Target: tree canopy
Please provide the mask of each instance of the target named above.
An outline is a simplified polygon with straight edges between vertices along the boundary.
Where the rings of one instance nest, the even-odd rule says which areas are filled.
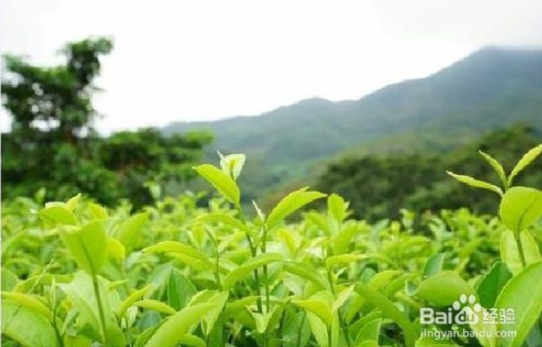
[[[94,83],[101,70],[103,57],[113,50],[113,42],[107,38],[95,38],[67,44],[61,51],[65,59],[63,64],[55,66],[38,66],[30,63],[22,56],[4,55],[4,74],[2,78],[2,103],[11,116],[12,127],[10,132],[2,134],[2,197],[30,195],[44,187],[50,198],[62,199],[80,192],[89,193],[103,203],[112,204],[120,198],[130,198],[135,205],[147,203],[151,198],[148,188],[148,182],[160,185],[173,181],[183,182],[194,176],[188,168],[200,158],[204,146],[212,140],[208,133],[195,133],[165,137],[156,129],[144,129],[120,132],[105,138],[100,136],[94,129],[95,120],[99,116],[92,103],[93,95],[99,90]]]

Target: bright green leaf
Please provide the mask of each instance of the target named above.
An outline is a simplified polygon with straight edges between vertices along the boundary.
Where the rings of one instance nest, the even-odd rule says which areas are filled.
[[[217,168],[209,164],[205,164],[194,167],[194,170],[216,189],[225,199],[237,206],[239,205],[240,201],[240,192],[239,188],[234,180],[226,174]]]
[[[513,321],[508,324],[499,324],[499,331],[515,331],[515,337],[507,336],[501,338],[499,346],[504,347],[516,347],[521,346],[533,326],[542,312],[542,261],[528,266],[509,280],[502,290],[496,301],[495,307],[498,309],[509,309],[513,310],[515,316]]]
[[[56,347],[60,346],[53,327],[44,315],[37,312],[10,300],[2,300],[1,321],[2,334],[17,342],[22,346],[35,347]]]
[[[265,265],[283,260],[283,256],[278,253],[264,253],[250,259],[242,265],[234,270],[229,274],[226,277],[223,283],[224,288],[228,289],[232,287],[234,284],[243,279],[251,273],[256,269]]]
[[[134,215],[123,221],[117,229],[116,232],[116,238],[123,244],[126,249],[130,249],[137,245],[138,238],[141,239],[138,234],[142,228],[149,219],[149,215],[147,212],[143,212]]]
[[[107,256],[107,238],[105,229],[102,220],[96,220],[80,228],[70,227],[65,227],[61,229],[60,235],[70,254],[75,260],[80,268],[91,274],[96,274],[100,272],[105,263]]]
[[[319,192],[313,191],[307,191],[309,187],[304,187],[289,194],[280,201],[274,208],[269,215],[266,221],[268,228],[272,228],[288,216],[304,206],[315,200],[319,199],[326,196],[325,194]]]
[[[534,224],[542,215],[542,191],[533,188],[516,186],[509,189],[503,197],[500,205],[499,214],[505,225],[516,233],[516,234]]]
[[[518,162],[511,172],[508,178],[508,186],[512,186],[513,180],[516,176],[518,174],[527,166],[539,156],[542,152],[542,144],[539,145],[529,150]]]
[[[415,294],[421,298],[437,306],[444,307],[451,305],[455,301],[463,294],[468,295],[474,294],[474,291],[472,287],[456,273],[451,271],[442,271],[442,272],[426,279],[421,282]]]
[[[486,160],[495,171],[499,177],[503,185],[503,186],[507,187],[507,181],[506,174],[503,167],[498,161],[488,154],[482,151],[479,151],[480,155]]]
[[[214,305],[210,304],[199,304],[187,307],[168,318],[154,333],[149,339],[145,345],[145,347],[176,347],[189,332],[192,327],[199,323],[204,315],[209,311],[214,309]]]
[[[503,193],[502,189],[494,185],[484,181],[479,180],[469,176],[456,174],[451,172],[447,171],[447,173],[458,181],[473,187],[478,188],[489,190],[498,194],[502,197]]]

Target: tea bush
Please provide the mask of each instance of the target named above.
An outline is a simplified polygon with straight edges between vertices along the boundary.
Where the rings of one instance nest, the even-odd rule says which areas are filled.
[[[467,176],[449,173],[459,181],[494,192],[500,200],[499,216],[475,216],[466,209],[419,215],[404,210],[400,220],[385,220],[372,224],[352,218],[347,202],[337,194],[326,195],[306,188],[289,193],[270,211],[263,212],[254,201],[254,211],[246,211],[240,202],[242,193],[237,183],[246,157],[240,155],[221,156],[220,166],[205,164],[194,168],[221,196],[198,208],[199,197],[188,194],[176,199],[167,198],[133,215],[127,203],[109,210],[80,195],[67,201],[42,203],[41,198],[20,198],[2,204],[2,344],[6,346],[108,346],[113,347],[236,346],[299,347],[303,346],[354,347],[391,346],[540,346],[542,342],[542,262],[539,251],[542,208],[542,192],[533,188],[513,186],[514,177],[542,152],[542,144],[527,153],[508,175],[497,161],[483,152],[482,156],[494,168],[502,181],[502,188]],[[511,314],[508,321],[484,325],[486,316],[500,311]],[[322,198],[327,200],[325,211],[307,210],[307,205]],[[466,321],[448,320],[466,312],[465,307],[472,308]],[[427,323],[427,312],[438,318]],[[514,330],[514,337],[498,334]],[[293,221],[289,218],[295,214],[303,218]]]

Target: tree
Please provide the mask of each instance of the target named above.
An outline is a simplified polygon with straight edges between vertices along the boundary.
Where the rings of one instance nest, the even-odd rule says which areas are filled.
[[[5,72],[2,81],[2,101],[12,118],[12,132],[2,134],[2,198],[32,194],[41,188],[46,188],[48,199],[63,199],[81,192],[87,193],[103,203],[111,204],[120,198],[132,198],[137,205],[149,202],[150,197],[143,184],[150,180],[179,180],[188,179],[192,173],[185,168],[199,159],[203,148],[212,138],[207,134],[178,135],[166,138],[158,130],[146,129],[135,132],[122,132],[103,139],[94,130],[94,122],[98,115],[92,104],[92,96],[98,89],[94,84],[95,78],[100,74],[102,57],[110,53],[113,47],[112,41],[106,38],[96,38],[67,44],[61,52],[67,60],[62,65],[46,67],[32,65],[23,58],[10,55],[4,56]]]

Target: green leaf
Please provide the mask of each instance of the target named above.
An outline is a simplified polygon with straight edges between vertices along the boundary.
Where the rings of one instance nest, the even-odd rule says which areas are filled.
[[[321,289],[329,289],[329,283],[323,274],[319,272],[310,264],[298,262],[286,262],[282,265],[285,271],[300,277],[306,280],[311,282]]]
[[[123,334],[116,320],[115,313],[119,299],[113,294],[108,291],[109,282],[101,277],[97,277],[98,281],[98,290],[100,297],[100,301],[103,309],[105,322],[105,330],[101,325],[98,301],[95,294],[93,281],[91,276],[83,272],[76,273],[72,282],[65,284],[58,284],[58,286],[66,295],[75,308],[82,320],[87,323],[96,335],[101,337],[101,342],[107,340],[108,346],[115,347],[124,347],[126,343],[124,340]],[[106,331],[107,336],[103,337],[103,330]]]
[[[142,308],[156,311],[168,315],[172,315],[176,313],[177,312],[175,309],[168,305],[160,301],[151,299],[145,299],[143,300],[135,301],[132,306],[137,306]]]
[[[155,289],[155,285],[151,284],[130,294],[126,299],[122,302],[117,311],[118,317],[122,317],[128,308],[130,307],[137,301],[141,298],[150,293]]]
[[[44,315],[10,300],[2,300],[1,321],[2,334],[17,342],[22,346],[41,347],[56,347],[60,346],[53,327]]]
[[[304,206],[315,200],[319,199],[326,196],[325,194],[319,192],[313,191],[307,191],[309,187],[304,187],[289,194],[285,197],[276,205],[267,218],[266,222],[269,229],[272,228],[283,220],[288,216]]]
[[[36,313],[43,315],[48,321],[52,321],[53,315],[50,309],[41,301],[36,297],[28,294],[16,292],[1,292],[2,299],[11,300],[23,306]]]
[[[542,191],[533,188],[517,186],[509,189],[503,197],[500,205],[499,214],[505,225],[516,233],[516,234],[534,224],[542,215]]]
[[[333,312],[330,304],[322,299],[307,299],[305,300],[293,300],[292,303],[307,310],[307,311],[311,312],[320,318],[328,327],[332,325],[333,319]]]
[[[194,170],[216,189],[225,199],[237,206],[239,206],[240,202],[240,192],[239,188],[234,180],[226,174],[217,168],[209,164],[205,164],[194,167]]]
[[[189,300],[197,291],[192,282],[187,278],[179,271],[173,268],[168,277],[167,282],[167,298],[168,304],[172,306],[175,310],[179,310],[186,306]]]
[[[508,187],[507,181],[506,174],[502,165],[495,159],[488,154],[480,150],[479,152],[482,156],[490,165],[495,171],[499,177],[504,187]]]
[[[515,274],[521,270],[524,266],[518,248],[516,240],[516,235],[510,230],[508,230],[503,233],[500,246],[501,256],[502,260],[511,272]],[[524,230],[519,233],[520,241],[521,242],[526,264],[530,264],[541,260],[537,242],[528,230]]]
[[[433,255],[427,260],[427,261],[424,267],[423,273],[423,277],[430,277],[437,274],[442,270],[445,257],[445,253],[438,253]]]
[[[137,244],[139,233],[141,229],[149,219],[149,213],[143,212],[134,215],[123,221],[120,225],[116,231],[116,238],[129,250]]]
[[[512,275],[505,264],[501,262],[496,262],[491,269],[490,272],[485,275],[480,283],[477,291],[480,303],[483,307],[488,308],[492,308],[499,294],[504,286],[512,276]]]
[[[508,178],[508,186],[511,186],[513,182],[513,179],[527,166],[539,156],[542,152],[542,144],[539,145],[529,150],[518,162],[511,172]]]
[[[168,318],[154,333],[149,339],[145,345],[145,347],[176,347],[189,332],[192,327],[199,323],[204,315],[209,311],[214,309],[214,305],[210,304],[199,304],[187,307]]]
[[[355,291],[361,296],[365,298],[366,300],[377,308],[381,310],[384,315],[395,322],[402,329],[405,336],[405,345],[408,347],[413,347],[419,335],[419,330],[416,325],[409,320],[407,315],[399,310],[390,299],[378,291],[368,286],[358,282],[355,287]]]
[[[163,241],[151,246],[144,249],[145,252],[171,253],[176,253],[187,256],[191,258],[195,259],[201,262],[207,266],[213,267],[215,265],[210,262],[207,256],[194,248],[184,243],[176,241]]]
[[[100,205],[95,203],[89,203],[89,209],[93,217],[97,219],[104,219],[108,218],[108,214],[106,209]]]
[[[224,288],[228,289],[232,287],[239,281],[243,279],[256,269],[265,265],[283,260],[283,256],[278,253],[264,253],[256,256],[250,259],[227,275],[223,283]]]
[[[528,266],[519,273],[510,279],[504,287],[496,301],[495,307],[498,309],[510,309],[514,311],[515,317],[514,321],[507,324],[499,324],[499,331],[513,331],[517,334],[513,337],[504,334],[500,339],[499,347],[520,347],[542,312],[542,274],[542,261]]]
[[[108,255],[120,262],[121,262],[125,259],[126,255],[126,251],[124,246],[117,239],[113,238],[107,238],[107,251]]]
[[[359,345],[367,341],[372,341],[377,343],[379,339],[380,331],[382,321],[381,317],[370,321],[363,326],[358,333],[355,341],[355,345]]]
[[[359,254],[339,254],[341,255],[336,255],[328,257],[325,261],[326,265],[326,267],[330,268],[338,264],[350,264],[350,263],[364,259],[366,259],[366,256]]]
[[[445,307],[450,305],[459,298],[462,294],[469,295],[474,294],[474,291],[472,287],[456,273],[451,271],[442,271],[442,272],[426,279],[421,282],[416,291],[415,295],[439,307]]]
[[[1,282],[1,289],[7,291],[11,290],[16,287],[19,281],[18,277],[12,272],[2,267],[0,276]]]
[[[222,223],[234,228],[244,231],[248,228],[240,221],[231,215],[223,212],[213,212],[207,213],[199,216],[194,220],[197,222],[217,222]]]
[[[103,220],[96,220],[80,228],[66,227],[60,229],[60,235],[70,254],[75,260],[80,268],[91,274],[96,274],[100,272],[106,262],[107,256],[107,238],[105,229],[103,224]]]
[[[478,188],[489,190],[496,193],[502,197],[503,193],[502,189],[494,185],[484,181],[479,180],[469,176],[456,174],[452,172],[448,171],[447,172],[447,173],[458,181],[473,187]]]
[[[332,194],[328,197],[327,201],[328,213],[330,217],[334,219],[338,223],[342,223],[346,217],[347,213],[348,205],[342,197],[336,194]]]
[[[73,213],[63,206],[54,205],[40,210],[39,215],[43,220],[48,221],[62,225],[76,225],[77,221]]]
[[[241,172],[247,157],[243,154],[232,154],[224,156],[219,152],[220,160],[220,164],[222,171],[234,180],[237,180]]]
[[[182,346],[201,347],[207,347],[207,345],[204,340],[194,335],[190,334],[185,334],[181,339],[179,342]]]

